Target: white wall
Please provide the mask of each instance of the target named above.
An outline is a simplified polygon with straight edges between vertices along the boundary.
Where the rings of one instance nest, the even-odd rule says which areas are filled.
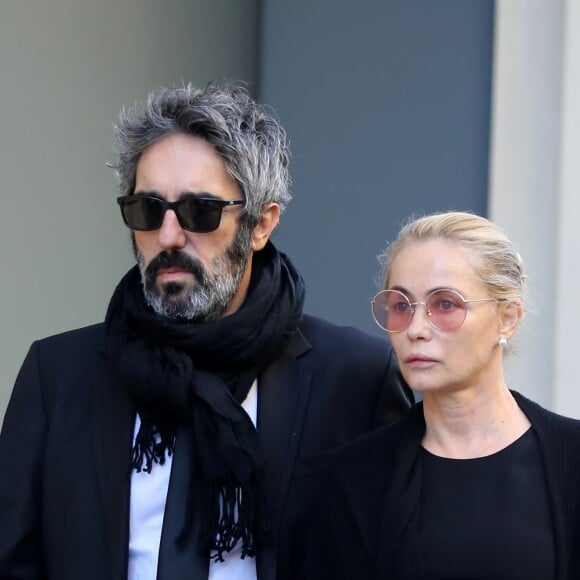
[[[555,316],[555,337],[553,342],[555,363],[553,403],[554,408],[565,414],[580,417],[580,397],[578,363],[579,358],[580,298],[580,229],[579,225],[580,205],[580,3],[575,0],[570,0],[565,4],[562,45],[563,61],[562,101],[560,125],[561,138],[559,172],[558,234],[557,238],[558,268],[556,280],[556,299],[552,310]]]
[[[580,44],[577,33],[580,29],[580,5],[574,0],[497,0],[490,183],[490,217],[503,227],[521,252],[527,267],[532,308],[517,339],[520,353],[508,361],[508,383],[548,407],[572,416],[580,417],[580,398],[577,385],[578,342],[576,338],[580,314],[580,274],[578,266],[580,235],[577,223],[580,207],[580,110]]]
[[[191,81],[202,85],[219,76],[250,81],[250,90],[255,88],[258,45],[258,0],[101,0],[92,3],[75,0],[2,0],[0,15],[0,170],[2,189],[0,219],[0,332],[0,418],[3,412],[18,369],[32,339],[102,320],[115,283],[132,263],[128,232],[122,224],[115,201],[116,185],[113,174],[104,164],[113,157],[111,126],[122,106],[143,99],[150,90],[159,86]]]

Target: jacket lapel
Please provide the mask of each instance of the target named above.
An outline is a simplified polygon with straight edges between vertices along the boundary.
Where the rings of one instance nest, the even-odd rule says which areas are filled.
[[[121,580],[127,578],[127,569],[129,526],[130,463],[134,418],[134,411],[127,394],[114,375],[110,365],[103,355],[102,364],[97,365],[93,387],[93,402],[94,410],[92,414],[93,430],[93,449],[96,468],[97,482],[105,515],[107,537],[109,542],[112,578]]]
[[[178,430],[165,509],[160,546],[157,579],[162,580],[207,580],[209,564],[208,559],[200,553],[193,538],[196,538],[199,530],[197,526],[199,522],[194,519],[192,531],[187,545],[182,549],[177,547],[175,541],[180,533],[185,522],[189,483],[191,448],[190,438],[186,427],[180,426]]]
[[[405,419],[404,428],[395,463],[396,469],[383,510],[378,540],[377,566],[379,578],[405,578],[418,580],[424,577],[418,532],[419,508],[422,478],[419,456],[421,441],[425,431],[422,403],[418,403]],[[400,562],[406,562],[404,567]],[[408,525],[413,521],[415,525]]]
[[[279,524],[299,449],[299,443],[304,422],[312,379],[312,368],[300,357],[312,348],[301,332],[297,331],[287,340],[282,354],[262,374],[259,380],[257,425],[263,453],[266,460],[264,470],[266,504],[271,523],[271,528],[274,532],[279,529]],[[274,549],[264,549],[259,554],[257,563],[259,580],[267,580],[275,577],[276,562]]]

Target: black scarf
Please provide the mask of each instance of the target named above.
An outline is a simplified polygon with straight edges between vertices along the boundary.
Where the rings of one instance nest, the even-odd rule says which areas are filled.
[[[304,300],[304,282],[288,258],[270,243],[261,251],[254,254],[251,283],[244,304],[233,314],[213,322],[190,322],[169,319],[155,314],[145,302],[138,267],[131,269],[120,282],[111,300],[106,317],[107,351],[141,418],[141,425],[133,447],[132,466],[135,470],[151,470],[154,462],[164,464],[166,454],[173,454],[177,424],[190,425],[192,455],[188,502],[184,526],[176,542],[183,547],[190,534],[194,517],[199,518],[202,532],[199,540],[202,551],[218,561],[241,540],[242,556],[253,556],[266,530],[261,480],[262,460],[257,433],[250,419],[240,404],[245,398],[254,380],[281,350],[284,340],[295,331],[301,319]]]

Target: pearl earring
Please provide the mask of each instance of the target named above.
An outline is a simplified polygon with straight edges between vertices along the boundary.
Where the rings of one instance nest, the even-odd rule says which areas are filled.
[[[497,342],[497,343],[500,347],[504,348],[508,346],[508,341],[504,336],[500,336],[500,337]]]

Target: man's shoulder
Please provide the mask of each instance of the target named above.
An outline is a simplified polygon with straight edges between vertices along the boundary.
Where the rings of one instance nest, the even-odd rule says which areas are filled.
[[[56,400],[60,393],[73,394],[82,398],[88,391],[81,386],[88,384],[87,377],[93,377],[97,367],[104,359],[101,354],[103,345],[104,329],[103,323],[85,327],[60,333],[37,340],[32,344],[19,372],[17,383],[23,385],[40,381],[48,400]]]
[[[383,348],[386,346],[390,347],[390,343],[387,338],[379,338],[352,326],[341,326],[321,318],[307,314],[305,313],[299,327],[301,331],[307,339],[316,339],[320,338],[329,339],[340,341],[353,341],[371,345],[382,346]]]
[[[87,326],[70,330],[49,336],[35,341],[35,344],[40,350],[54,352],[61,351],[66,352],[85,351],[92,348],[98,351],[103,343],[104,333],[104,323],[98,323]]]
[[[367,359],[373,355],[386,362],[391,355],[392,347],[387,337],[379,338],[366,333],[359,329],[349,326],[340,326],[323,319],[305,314],[299,327],[300,331],[316,352],[328,352],[334,356],[362,356]]]

